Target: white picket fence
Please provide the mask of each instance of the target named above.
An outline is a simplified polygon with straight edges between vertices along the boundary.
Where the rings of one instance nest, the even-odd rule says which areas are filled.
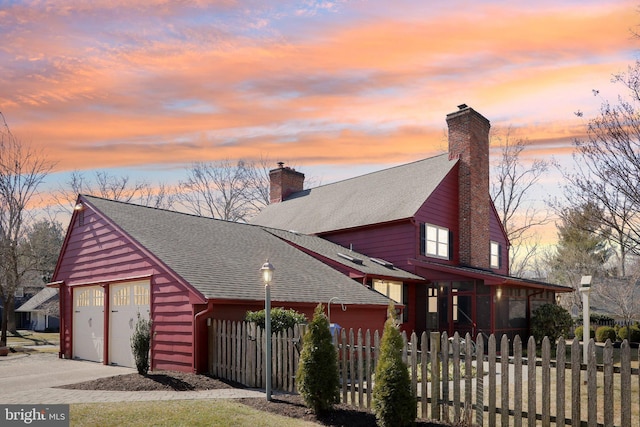
[[[546,337],[539,348],[531,337],[524,347],[518,336],[511,342],[504,335],[498,344],[493,334],[487,341],[481,334],[473,341],[468,335],[463,339],[436,333],[413,335],[404,341],[403,356],[410,369],[411,385],[417,398],[418,415],[422,418],[457,422],[461,420],[481,426],[551,426],[640,426],[640,370],[637,365],[640,352],[633,350],[626,341],[615,351],[620,356],[614,364],[614,349],[611,341],[599,347],[591,339],[588,349],[588,362],[582,365],[582,348],[577,339],[568,347],[563,339],[554,344],[557,356],[552,360],[552,345]],[[261,329],[254,324],[215,320],[210,329],[210,370],[213,375],[251,387],[264,388],[265,339]],[[375,366],[379,356],[380,338],[379,332],[344,330],[333,339],[338,352],[342,402],[361,408],[371,408]],[[272,336],[272,386],[274,390],[295,392],[295,378],[304,330],[302,326]],[[597,363],[596,348],[601,354],[602,363]],[[539,357],[526,357],[538,351]]]

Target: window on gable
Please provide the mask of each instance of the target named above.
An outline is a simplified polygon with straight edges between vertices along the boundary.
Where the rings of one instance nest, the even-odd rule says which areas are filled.
[[[501,246],[498,242],[490,241],[490,267],[495,269],[501,268],[502,262],[502,255]]]
[[[421,255],[433,256],[446,259],[450,259],[450,254],[449,229],[429,224],[421,224]]]

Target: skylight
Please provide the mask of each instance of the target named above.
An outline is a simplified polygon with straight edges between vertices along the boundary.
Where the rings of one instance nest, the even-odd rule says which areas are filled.
[[[375,263],[386,267],[389,268],[394,268],[394,264],[385,260],[377,258],[373,258],[373,256],[370,260]]]
[[[341,253],[337,253],[338,256],[342,258],[346,259],[356,264],[362,265],[363,264],[363,260],[359,258],[353,257],[352,256]]]

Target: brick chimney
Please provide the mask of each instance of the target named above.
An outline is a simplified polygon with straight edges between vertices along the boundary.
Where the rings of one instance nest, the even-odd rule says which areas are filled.
[[[304,174],[289,167],[285,167],[283,162],[278,162],[278,168],[270,170],[269,174],[270,182],[270,203],[278,203],[283,201],[293,193],[303,190],[304,182]]]
[[[449,159],[459,158],[459,248],[460,264],[485,269],[490,269],[490,220],[491,211],[489,187],[489,139],[490,121],[466,105],[458,106],[459,110],[447,115],[449,150]]]

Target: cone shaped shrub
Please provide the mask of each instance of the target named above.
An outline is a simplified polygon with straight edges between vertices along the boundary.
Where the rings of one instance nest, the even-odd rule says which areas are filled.
[[[138,373],[145,376],[148,373],[150,365],[149,360],[149,354],[151,338],[151,320],[143,318],[138,313],[138,318],[134,332],[130,339],[132,351]]]
[[[324,307],[320,303],[315,310],[313,319],[309,325],[303,339],[303,344],[296,379],[296,386],[306,405],[316,413],[330,410],[334,403],[339,403],[339,393],[340,389],[336,350],[333,344],[328,320],[324,313]]]
[[[395,323],[395,310],[392,302],[389,307],[389,314],[384,326],[379,359],[375,373],[372,408],[379,426],[383,427],[408,425],[416,419],[417,404],[416,398],[412,393],[408,367],[402,360],[402,351],[404,343],[400,332]]]

